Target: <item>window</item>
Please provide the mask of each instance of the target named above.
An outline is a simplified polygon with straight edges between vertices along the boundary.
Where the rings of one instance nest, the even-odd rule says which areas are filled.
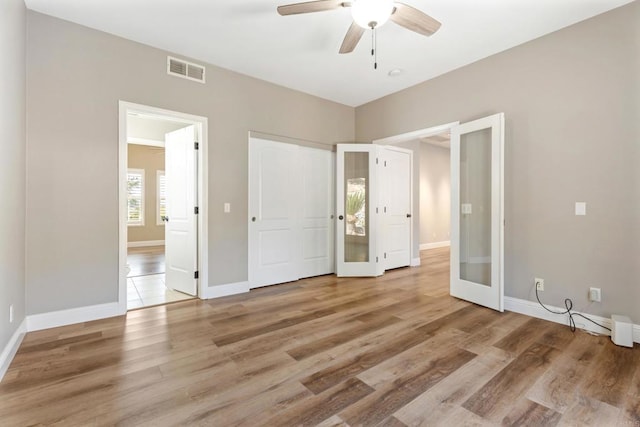
[[[157,171],[157,204],[156,208],[157,218],[157,225],[163,225],[164,223],[162,220],[163,217],[167,215],[166,210],[166,180],[164,171]]]
[[[128,169],[127,174],[127,226],[144,226],[144,170],[140,169]]]

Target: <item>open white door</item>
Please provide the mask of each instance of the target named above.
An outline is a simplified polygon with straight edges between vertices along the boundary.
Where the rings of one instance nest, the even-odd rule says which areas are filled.
[[[385,270],[409,266],[411,261],[412,205],[412,173],[413,151],[391,146],[380,146],[381,188],[382,228],[382,246],[384,266]]]
[[[378,262],[377,245],[377,226],[376,199],[378,198],[376,160],[378,146],[370,144],[338,144],[337,148],[336,169],[336,210],[338,217],[336,228],[336,268],[338,276],[377,276],[382,274],[384,270],[383,264]]]
[[[196,179],[197,151],[194,146],[196,139],[195,126],[192,125],[166,134],[165,139],[165,160],[167,215],[165,222],[165,279],[167,287],[191,295],[197,295],[197,224],[195,211],[197,196]]]
[[[300,180],[298,158],[298,146],[254,138],[250,138],[249,154],[249,286],[253,288],[297,280],[301,263],[301,248],[299,210],[303,203],[297,190]]]
[[[451,210],[451,245],[450,292],[452,296],[473,302],[500,311],[504,311],[504,272],[503,237],[504,215],[503,187],[504,173],[504,114],[501,113],[453,127],[451,131],[451,189],[452,193]]]

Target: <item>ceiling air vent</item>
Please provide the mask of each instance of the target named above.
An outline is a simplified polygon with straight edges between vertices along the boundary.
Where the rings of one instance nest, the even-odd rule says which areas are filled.
[[[168,56],[167,63],[167,70],[168,74],[203,83],[205,83],[205,67],[200,65],[189,62]]]

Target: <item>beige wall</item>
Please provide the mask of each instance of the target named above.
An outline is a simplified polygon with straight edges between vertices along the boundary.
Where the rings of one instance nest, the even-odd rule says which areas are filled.
[[[207,117],[209,121],[209,236],[209,286],[247,281],[248,131],[252,130],[330,144],[354,140],[354,109],[208,65],[206,85],[166,75],[166,52],[84,27],[30,11],[28,15],[28,134],[27,291],[27,313],[32,314],[116,301],[118,288],[118,101],[123,100]],[[231,215],[223,212],[224,202],[231,203]]]
[[[576,308],[598,315],[627,314],[640,323],[640,171],[640,25],[640,1],[626,6],[504,52],[356,109],[356,139],[367,141],[459,120],[463,122],[499,112],[506,114],[505,205],[505,294],[534,301],[533,279],[540,276],[546,280],[543,300],[561,306],[565,297],[573,298]],[[588,304],[587,298],[588,286],[602,287],[603,303]],[[576,201],[587,201],[587,216],[575,217],[573,208]]]
[[[420,143],[420,195],[419,199],[420,219],[420,244],[424,244],[449,241],[450,225],[450,149],[426,143]]]
[[[164,148],[133,144],[128,144],[128,168],[141,169],[145,171],[145,205],[144,210],[145,222],[144,226],[131,226],[127,227],[127,242],[151,241],[165,240],[165,232],[164,225],[157,225],[157,171],[165,171],[165,152]]]
[[[25,176],[26,118],[25,111],[26,87],[25,83],[26,9],[22,0],[3,0],[0,4],[0,169],[0,198],[3,207],[0,211],[0,354],[25,317],[25,241]],[[14,307],[14,322],[9,324],[9,307],[12,303]]]

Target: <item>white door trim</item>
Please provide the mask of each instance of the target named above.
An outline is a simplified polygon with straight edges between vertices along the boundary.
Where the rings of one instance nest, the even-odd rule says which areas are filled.
[[[119,243],[119,258],[118,303],[119,311],[122,315],[127,312],[126,260],[127,255],[126,192],[126,173],[128,161],[127,138],[127,115],[131,112],[150,117],[161,117],[166,120],[172,120],[195,125],[200,136],[198,162],[198,177],[197,181],[199,214],[198,219],[198,267],[199,271],[198,288],[198,296],[203,299],[207,295],[206,288],[208,284],[208,132],[208,121],[206,117],[188,114],[119,100],[119,143],[118,147],[119,155],[118,181]]]

